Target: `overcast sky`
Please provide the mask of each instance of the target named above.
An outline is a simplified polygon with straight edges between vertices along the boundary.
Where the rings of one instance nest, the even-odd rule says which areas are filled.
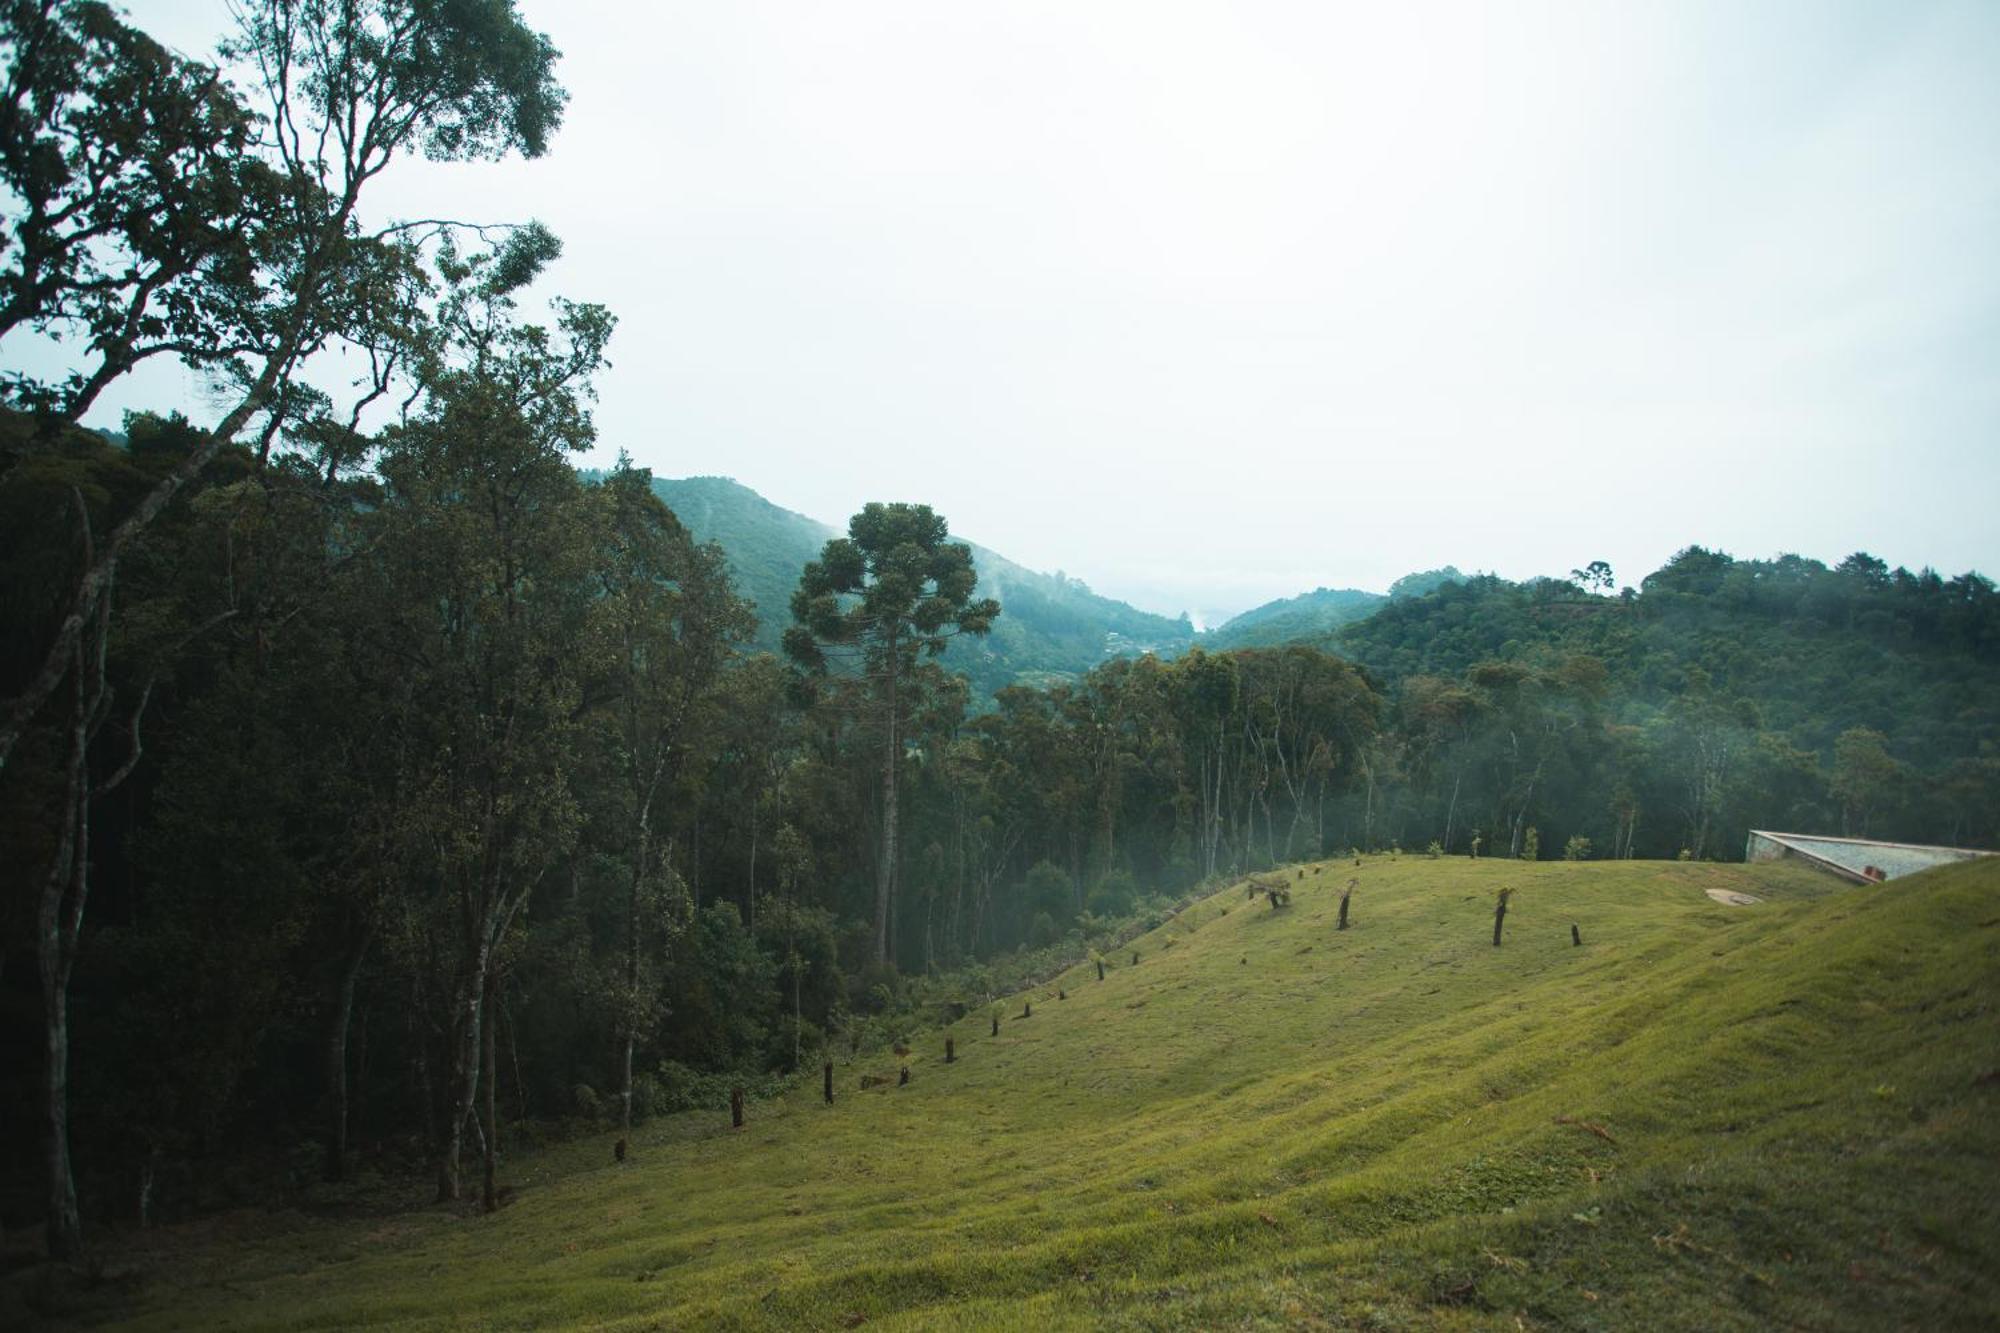
[[[931,502],[961,535],[1155,610],[1214,617],[1319,585],[1383,588],[1402,573],[1446,563],[1524,578],[1606,558],[1631,583],[1690,541],[1756,557],[1792,550],[1832,561],[1858,548],[1913,567],[2000,569],[2000,5],[1973,3],[1435,4],[753,3],[522,0],[523,13],[559,45],[572,101],[564,130],[542,162],[405,170],[375,196],[378,214],[544,219],[568,244],[551,288],[612,306],[621,321],[598,412],[605,459],[622,447],[661,475],[729,474],[785,506],[837,523],[871,498]],[[187,52],[205,52],[227,19],[221,0],[142,0],[133,17]],[[166,371],[113,405],[158,404],[194,387]]]

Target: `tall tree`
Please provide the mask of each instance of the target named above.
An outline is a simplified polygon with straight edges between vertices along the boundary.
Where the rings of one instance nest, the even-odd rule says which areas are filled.
[[[968,545],[950,542],[946,520],[926,505],[874,502],[850,520],[848,536],[827,542],[819,560],[807,564],[790,604],[794,623],[783,637],[786,655],[810,676],[824,678],[837,662],[870,685],[882,730],[882,832],[874,908],[874,961],[881,965],[889,960],[889,916],[896,883],[898,852],[898,786],[903,723],[912,703],[904,691],[920,656],[938,657],[953,636],[986,634],[1001,608],[995,599],[972,600],[977,577]]]
[[[652,1015],[654,987],[642,984],[648,923],[679,918],[658,908],[674,881],[662,849],[665,799],[700,750],[694,740],[714,702],[734,645],[755,631],[749,606],[733,594],[719,547],[698,545],[652,489],[650,473],[622,459],[594,496],[606,511],[591,655],[602,665],[619,744],[611,748],[618,771],[602,804],[626,872],[625,954],[619,1006],[622,1014],[621,1128],[631,1128],[634,1053]]]

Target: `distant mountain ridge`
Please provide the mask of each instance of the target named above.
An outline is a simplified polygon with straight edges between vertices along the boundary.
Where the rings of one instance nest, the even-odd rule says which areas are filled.
[[[1195,630],[1188,618],[1170,619],[1094,593],[1079,579],[1036,572],[975,543],[969,543],[979,577],[979,594],[999,599],[1004,610],[988,636],[957,641],[946,651],[945,664],[966,673],[981,696],[1011,684],[1041,685],[1078,676],[1111,657],[1144,655],[1174,656],[1196,642]],[[776,653],[790,617],[789,603],[801,571],[841,529],[774,504],[753,489],[727,477],[701,476],[680,479],[654,478],[654,490],[699,541],[713,541],[722,548],[740,593],[756,604],[758,626],[753,645]]]
[[[1239,614],[1201,636],[1200,645],[1211,650],[1274,646],[1285,643],[1322,638],[1337,628],[1370,615],[1388,600],[1387,595],[1355,589],[1335,589],[1323,587],[1293,597],[1278,599]]]

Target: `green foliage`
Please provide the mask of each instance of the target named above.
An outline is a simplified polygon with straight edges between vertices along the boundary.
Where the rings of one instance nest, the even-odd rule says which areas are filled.
[[[1069,875],[1050,861],[1041,860],[1030,868],[1023,883],[1022,892],[1025,905],[1028,910],[1051,920],[1067,920],[1075,911],[1075,891]]]
[[[1590,859],[1593,850],[1591,840],[1581,835],[1572,835],[1565,844],[1562,858],[1566,861],[1581,861]]]
[[[1129,912],[1138,895],[1138,885],[1134,876],[1128,870],[1118,869],[1107,873],[1091,889],[1086,898],[1086,907],[1092,915],[1100,917],[1120,917]]]

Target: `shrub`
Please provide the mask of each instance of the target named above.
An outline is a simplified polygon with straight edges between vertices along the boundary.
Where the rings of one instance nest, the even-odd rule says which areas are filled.
[[[1440,841],[1433,839],[1428,845],[1426,852],[1431,859],[1440,859],[1444,854],[1444,849]]]
[[[1539,859],[1539,836],[1537,828],[1530,826],[1525,833],[1521,855],[1521,859],[1528,861],[1534,861]]]
[[[1073,888],[1069,875],[1051,862],[1044,860],[1036,863],[1028,872],[1023,885],[1023,895],[1031,910],[1053,920],[1066,920],[1074,914]]]
[[[1562,858],[1567,861],[1580,861],[1589,859],[1592,853],[1592,843],[1589,838],[1579,835],[1573,835],[1566,841]]]
[[[1119,869],[1107,873],[1091,890],[1086,900],[1087,909],[1091,914],[1101,917],[1118,917],[1129,911],[1138,893],[1138,885],[1130,871]]]

